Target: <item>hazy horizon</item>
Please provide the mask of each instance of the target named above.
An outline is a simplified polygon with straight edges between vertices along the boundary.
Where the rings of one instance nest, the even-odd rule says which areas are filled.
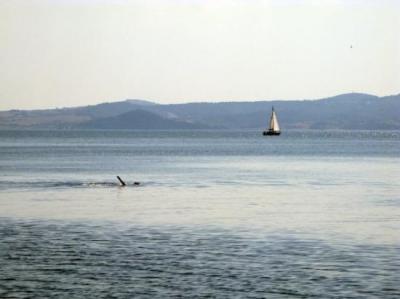
[[[236,101],[316,99],[354,92],[358,92],[382,96],[398,94],[400,83],[400,1],[311,1],[191,1],[187,0],[157,1],[126,0],[64,1],[37,0],[29,1],[15,0],[0,2],[0,55],[1,73],[0,110],[21,109],[45,109],[91,105],[134,98],[152,101],[162,104],[213,101]]]
[[[31,108],[33,109],[25,108],[27,109],[22,108],[2,109],[0,111],[21,110],[47,110],[56,109],[73,108],[89,106],[93,106],[108,103],[115,103],[127,101],[142,101],[151,103],[159,105],[186,104],[199,103],[214,103],[245,102],[254,102],[291,101],[316,101],[324,99],[332,98],[338,96],[350,94],[362,94],[372,96],[383,97],[400,95],[400,92],[393,94],[380,96],[361,92],[349,92],[351,93],[346,93],[330,95],[325,97],[317,98],[311,98],[307,99],[299,98],[283,99],[279,98],[275,99],[255,99],[251,100],[241,99],[235,100],[230,101],[229,99],[225,100],[211,99],[206,100],[179,102],[167,103],[162,103],[148,99],[130,98],[122,99],[118,99],[111,101],[101,101],[96,103],[84,104],[84,103],[72,106],[59,106],[51,107]]]

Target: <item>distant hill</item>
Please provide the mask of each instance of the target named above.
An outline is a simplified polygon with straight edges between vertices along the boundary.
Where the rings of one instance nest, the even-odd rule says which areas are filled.
[[[144,100],[132,99],[128,99],[125,101],[131,104],[139,105],[144,106],[151,106],[156,105],[156,103]]]
[[[400,118],[398,114],[400,110],[400,95],[380,98],[372,95],[355,94],[346,94],[318,100],[274,101],[240,102],[216,103],[195,103],[171,105],[160,105],[152,107],[150,111],[161,113],[168,112],[178,118],[184,118],[221,127],[234,129],[263,128],[267,125],[272,106],[275,107],[282,128],[305,129],[400,129]]]
[[[75,128],[140,129],[153,129],[157,128],[174,129],[220,128],[229,129],[261,129],[267,126],[268,121],[272,106],[275,107],[282,129],[368,129],[393,130],[400,129],[400,95],[381,97],[358,93],[350,93],[317,100],[272,101],[203,103],[171,104],[164,105],[140,100],[131,100],[80,107],[43,110],[13,110],[0,112],[0,128],[34,128],[71,129]]]
[[[79,127],[83,124],[96,119],[116,116],[130,111],[140,109],[147,106],[155,105],[157,104],[146,101],[130,100],[108,103],[79,107],[38,110],[13,110],[0,112],[0,128],[33,128],[38,129],[42,128],[65,129],[70,129]]]
[[[167,129],[204,129],[208,127],[204,126],[176,120],[172,120],[164,118],[154,113],[149,112],[144,110],[134,110],[116,116],[104,118],[100,118],[89,121],[84,123],[79,126],[79,128],[90,129],[132,129],[151,130],[158,129],[156,130]]]

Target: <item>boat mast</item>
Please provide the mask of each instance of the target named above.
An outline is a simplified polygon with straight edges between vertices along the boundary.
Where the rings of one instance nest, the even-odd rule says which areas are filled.
[[[269,130],[274,131],[274,119],[275,111],[274,113],[274,108],[272,105],[272,111],[270,119]]]
[[[280,130],[279,125],[276,114],[274,110],[274,107],[272,107],[272,112],[271,116],[269,129],[270,131],[279,132]]]

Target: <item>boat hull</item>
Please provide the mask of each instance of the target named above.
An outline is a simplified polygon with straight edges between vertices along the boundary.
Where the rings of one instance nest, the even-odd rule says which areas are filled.
[[[265,136],[278,136],[280,135],[280,131],[264,131],[263,134]]]

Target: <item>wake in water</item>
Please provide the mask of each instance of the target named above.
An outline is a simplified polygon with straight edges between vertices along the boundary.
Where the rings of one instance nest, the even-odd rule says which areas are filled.
[[[125,186],[118,182],[106,181],[0,181],[0,190],[14,189],[47,188],[92,188],[96,187],[101,188],[122,187],[140,187],[153,184],[155,183],[150,182],[146,183],[132,182],[125,182]]]

